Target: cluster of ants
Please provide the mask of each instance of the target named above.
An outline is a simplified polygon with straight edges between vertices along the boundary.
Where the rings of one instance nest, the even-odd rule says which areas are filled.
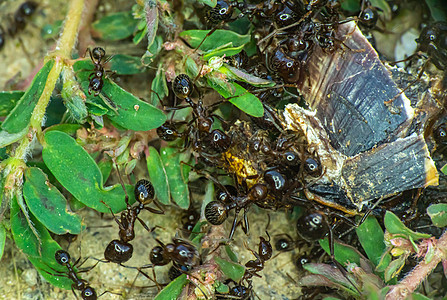
[[[170,84],[170,105],[164,105],[165,111],[172,114],[170,120],[156,130],[160,139],[167,142],[181,141],[180,151],[192,151],[197,163],[192,170],[214,183],[217,188],[216,199],[206,205],[203,214],[210,225],[221,226],[233,211],[234,215],[228,241],[232,241],[236,228],[240,226],[245,233],[249,232],[248,210],[254,205],[270,210],[290,209],[296,206],[306,207],[307,211],[298,219],[296,227],[302,239],[299,243],[286,235],[274,244],[277,251],[288,251],[302,243],[312,243],[328,235],[332,262],[346,275],[345,269],[334,258],[334,229],[343,221],[351,225],[357,225],[341,212],[306,199],[302,193],[325,173],[317,153],[309,153],[307,142],[303,133],[288,131],[284,129],[281,117],[272,103],[276,103],[288,93],[287,87],[295,87],[298,82],[307,79],[306,63],[316,46],[328,52],[340,51],[344,43],[336,38],[338,25],[350,21],[355,21],[367,31],[376,27],[379,10],[366,1],[361,1],[361,10],[358,15],[345,20],[341,19],[340,4],[337,0],[315,0],[304,3],[300,1],[268,1],[257,3],[219,0],[214,8],[209,8],[205,15],[205,21],[214,26],[206,38],[213,34],[217,28],[245,16],[256,26],[253,36],[257,37],[258,53],[249,58],[244,51],[227,59],[230,64],[253,75],[275,81],[277,85],[274,89],[258,91],[244,85],[262,101],[265,113],[263,117],[239,116],[237,121],[225,119],[216,111],[226,100],[206,104],[194,80],[185,74],[178,74]],[[152,231],[138,215],[144,210],[157,214],[164,214],[162,207],[154,198],[154,189],[151,183],[144,179],[137,182],[135,186],[136,204],[131,205],[123,182],[119,175],[121,184],[126,194],[125,200],[127,207],[118,218],[112,213],[119,228],[119,238],[110,242],[104,252],[104,261],[123,265],[133,256],[134,227],[137,219],[148,232]],[[137,268],[139,272],[160,286],[156,280],[154,267],[173,263],[168,275],[172,280],[182,274],[188,274],[202,262],[197,247],[185,239],[173,238],[171,243],[165,244],[156,238],[158,245],[151,250],[149,256],[151,264]],[[249,250],[256,257],[245,264],[245,273],[239,283],[229,280],[223,282],[232,288],[227,294],[216,294],[217,299],[248,299],[253,296],[252,278],[263,270],[265,262],[272,258],[273,250],[270,239],[260,238],[257,251]],[[444,70],[447,62],[446,23],[434,23],[423,30],[418,40],[419,46],[418,51],[426,53],[437,68]],[[104,49],[98,47],[89,52],[95,67],[89,78],[89,94],[100,95],[105,74],[104,64],[111,59],[106,57]],[[73,290],[80,290],[82,299],[97,299],[96,291],[76,275],[67,252],[59,251],[55,254],[56,262],[67,267],[67,277],[73,281]],[[184,228],[191,231],[200,216],[197,212],[191,212],[185,217]],[[193,110],[188,121],[175,121],[175,112],[187,107]],[[233,185],[222,184],[218,176],[205,168],[221,171],[233,178]],[[141,270],[150,267],[153,271],[153,278]],[[308,261],[308,257],[298,257],[299,266]],[[435,130],[446,137],[446,131],[440,127]],[[158,208],[148,207],[152,202]],[[242,220],[237,219],[242,211]]]
[[[6,35],[7,33],[10,37],[14,37],[25,28],[28,18],[34,14],[38,5],[35,1],[27,1],[22,3],[13,15],[14,16],[8,15],[9,19],[9,24],[6,31],[0,24],[0,49],[2,49],[5,43]]]

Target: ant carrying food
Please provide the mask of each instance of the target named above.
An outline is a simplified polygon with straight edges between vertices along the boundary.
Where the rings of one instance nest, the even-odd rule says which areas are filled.
[[[113,55],[104,60],[106,54],[104,49],[101,47],[95,47],[92,51],[89,47],[88,50],[89,54],[92,61],[94,65],[94,69],[92,73],[88,76],[89,84],[88,90],[89,96],[94,91],[94,96],[98,96],[101,92],[104,84],[103,76],[109,71],[104,70],[104,65],[108,63],[113,57]]]

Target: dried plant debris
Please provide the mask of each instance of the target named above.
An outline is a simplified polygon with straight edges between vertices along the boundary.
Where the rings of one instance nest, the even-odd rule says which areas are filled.
[[[380,60],[376,52],[353,22],[338,26],[337,38],[341,40],[344,50],[328,53],[317,47],[308,62],[308,80],[301,81],[299,89],[311,110],[304,109],[295,104],[287,105],[284,113],[285,123],[288,129],[305,132],[309,145],[309,151],[316,153],[325,169],[323,176],[313,182],[306,190],[307,196],[317,201],[326,202],[311,190],[325,194],[338,194],[337,204],[345,195],[359,212],[372,200],[383,198],[409,189],[425,187],[438,184],[438,174],[426,145],[422,132],[416,133],[411,125],[416,114],[404,92],[399,89],[391,77],[390,73]],[[339,209],[346,211],[347,205],[341,205]]]

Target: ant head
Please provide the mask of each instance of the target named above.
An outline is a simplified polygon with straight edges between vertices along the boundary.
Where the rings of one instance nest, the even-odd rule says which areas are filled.
[[[216,24],[222,21],[229,21],[231,18],[233,14],[233,7],[228,1],[224,0],[218,0],[216,6],[210,10],[207,14],[207,18],[208,22]]]
[[[189,97],[191,94],[193,89],[193,85],[192,81],[188,75],[184,74],[179,74],[181,75],[176,76],[173,82],[172,87],[173,90],[176,96],[181,99],[185,99]]]
[[[315,241],[323,238],[329,231],[329,225],[326,216],[323,212],[317,211],[312,211],[307,214],[299,218],[297,222],[297,229],[300,236],[307,241]]]
[[[273,250],[272,246],[270,242],[270,236],[268,241],[266,240],[262,237],[260,237],[260,241],[258,251],[259,256],[260,256],[263,261],[269,260],[272,256],[273,252]]]
[[[219,225],[223,223],[227,218],[228,217],[227,208],[222,202],[218,201],[212,201],[206,205],[205,210],[205,216],[207,221],[213,225]]]
[[[231,145],[231,138],[225,133],[221,130],[218,129],[214,129],[211,133],[211,145],[214,150],[220,153],[222,153],[228,150],[228,149]]]
[[[133,246],[129,243],[118,240],[112,240],[108,245],[105,250],[104,254],[104,258],[108,261],[116,263],[123,263],[127,261],[132,257],[133,253]]]
[[[281,193],[285,191],[286,189],[287,181],[285,176],[279,172],[275,170],[270,170],[264,173],[264,179],[265,181],[269,187],[269,189],[275,193]]]
[[[92,57],[97,60],[100,61],[103,57],[104,59],[105,54],[105,50],[101,47],[95,47],[92,51]]]
[[[278,251],[284,252],[293,250],[294,241],[293,240],[288,234],[281,234],[279,238],[276,239],[275,245],[275,249]]]
[[[136,200],[140,202],[141,203],[145,203],[149,202],[154,199],[155,193],[153,186],[148,180],[142,179],[136,183],[134,191]]]
[[[178,138],[178,133],[177,129],[175,125],[169,122],[165,122],[162,126],[158,127],[156,130],[157,133],[160,138],[161,139],[165,141],[173,141]]]
[[[89,286],[87,286],[82,290],[81,295],[82,299],[85,300],[96,300],[98,298],[96,293],[95,289]]]
[[[268,189],[266,185],[262,184],[255,184],[251,189],[249,193],[250,197],[255,201],[258,201],[263,200],[267,197],[268,193]]]
[[[321,164],[318,160],[311,157],[310,157],[305,160],[304,168],[307,174],[313,177],[317,177],[321,175],[322,173],[322,168]]]
[[[360,23],[366,27],[371,29],[375,27],[377,23],[379,16],[378,12],[376,7],[371,6],[367,6],[361,13],[359,17],[359,19]]]
[[[27,17],[32,15],[35,11],[38,5],[36,2],[32,1],[27,1],[20,5],[20,6],[18,9],[17,13]]]
[[[169,257],[167,254],[167,252],[164,247],[160,246],[157,246],[153,248],[150,253],[149,256],[151,263],[157,266],[165,265],[169,263],[170,261]]]
[[[64,266],[70,263],[71,258],[68,252],[64,250],[57,250],[55,254],[55,258],[57,262],[58,263]]]

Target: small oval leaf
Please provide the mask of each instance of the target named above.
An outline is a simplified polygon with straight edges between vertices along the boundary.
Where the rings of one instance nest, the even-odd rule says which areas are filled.
[[[112,209],[114,213],[118,213],[126,208],[124,191],[119,183],[111,187],[103,188],[103,177],[97,165],[90,155],[68,135],[62,132],[56,131],[50,131],[45,134],[45,142],[42,154],[45,163],[56,178],[74,197],[87,206],[101,212],[109,213],[110,209],[100,202],[105,202]],[[129,196],[129,202],[132,204],[135,200],[132,186],[126,184],[126,189]]]
[[[359,226],[356,228],[356,232],[359,238],[359,240],[368,257],[376,267],[379,263],[382,255],[386,250],[386,246],[384,242],[384,233],[378,222],[376,218],[370,216]]]
[[[427,208],[427,212],[431,219],[433,224],[437,227],[443,228],[442,227],[447,227],[447,204],[445,203],[440,203],[431,205]]]
[[[124,12],[120,12],[108,15],[96,21],[92,24],[92,28],[94,29],[101,39],[111,41],[116,41],[124,39],[131,36],[134,32],[138,24],[138,20],[134,18],[131,11],[126,11]]]
[[[10,112],[16,105],[24,94],[24,92],[22,91],[1,91],[0,94],[0,116],[7,116]]]
[[[75,214],[67,210],[67,202],[63,195],[49,182],[48,178],[43,171],[35,167],[30,167],[25,172],[25,176],[26,180],[23,187],[23,194],[28,207],[35,217],[49,230],[56,234],[62,235],[68,233],[75,234],[79,234],[82,228],[81,219]]]
[[[218,29],[213,33],[205,39],[206,35],[211,31],[209,30],[189,30],[181,32],[180,36],[192,47],[196,49],[203,40],[203,42],[199,49],[203,51],[213,50],[231,42],[233,47],[238,47],[246,44],[250,41],[251,37],[250,35],[241,35],[233,31],[227,30]]]
[[[238,84],[233,82],[229,82],[234,88],[234,95],[231,94],[220,86],[213,84],[209,81],[208,82],[211,87],[217,91],[221,95],[234,105],[247,114],[256,117],[262,117],[264,114],[264,108],[260,100],[255,96],[242,87]]]
[[[36,75],[33,80],[30,86],[14,108],[9,114],[6,118],[1,127],[9,133],[18,133],[25,129],[28,125],[30,121],[32,113],[44,89],[48,75],[54,64],[54,60],[49,60],[40,70]]]
[[[181,156],[178,148],[170,147],[165,147],[160,150],[160,156],[163,163],[164,168],[166,172],[170,189],[172,199],[180,208],[184,209],[188,209],[190,205],[190,200],[188,187],[187,183],[183,180],[182,170],[180,162],[181,160]]]
[[[389,233],[394,234],[398,234],[402,235],[407,238],[411,237],[414,241],[415,240],[423,238],[430,238],[430,235],[428,234],[419,233],[411,230],[405,226],[401,220],[393,213],[387,210],[384,219],[384,223],[386,228]]]
[[[215,257],[215,261],[219,266],[222,272],[228,277],[233,280],[237,282],[242,278],[245,272],[245,267],[241,265],[236,263],[230,262],[219,257]]]
[[[174,300],[177,299],[181,292],[183,288],[189,281],[187,278],[186,274],[182,274],[173,281],[168,284],[154,299],[155,300],[166,300],[170,299]]]
[[[148,154],[150,154],[146,158],[148,171],[151,183],[153,184],[157,199],[161,203],[166,205],[170,205],[170,189],[166,172],[161,158],[157,150],[153,147],[149,147]]]
[[[19,206],[16,197],[13,197],[11,205],[11,231],[16,245],[27,257],[45,279],[55,286],[65,289],[70,289],[73,282],[68,277],[62,276],[56,276],[52,275],[56,272],[65,273],[67,269],[56,262],[54,256],[55,252],[61,248],[52,238],[44,226],[36,219],[31,214],[30,218],[39,235],[41,245],[29,226],[25,216]]]

